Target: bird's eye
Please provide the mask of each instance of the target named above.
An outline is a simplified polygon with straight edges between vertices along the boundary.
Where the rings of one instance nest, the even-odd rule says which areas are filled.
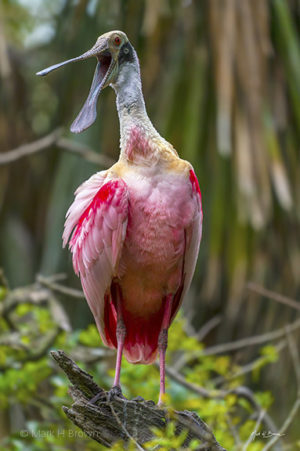
[[[118,46],[121,44],[121,40],[119,36],[116,36],[114,39],[114,43],[117,47]]]

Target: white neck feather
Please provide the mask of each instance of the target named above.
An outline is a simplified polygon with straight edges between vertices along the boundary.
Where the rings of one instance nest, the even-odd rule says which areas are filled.
[[[148,139],[164,140],[160,136],[154,127],[149,118],[146,111],[142,90],[139,63],[136,54],[134,62],[127,62],[122,64],[117,80],[112,86],[116,93],[117,98],[116,101],[120,124],[120,139],[121,155],[125,150],[130,136],[131,130],[135,127],[139,127]]]

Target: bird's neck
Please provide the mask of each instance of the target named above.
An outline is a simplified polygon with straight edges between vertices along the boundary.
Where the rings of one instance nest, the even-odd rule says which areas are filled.
[[[143,96],[138,61],[134,64],[131,63],[123,66],[117,82],[113,86],[117,96],[116,101],[120,124],[120,143],[121,153],[120,157],[134,162],[149,161],[154,159],[157,150],[156,147],[160,147],[161,142],[167,143],[159,134],[154,127],[147,114]]]

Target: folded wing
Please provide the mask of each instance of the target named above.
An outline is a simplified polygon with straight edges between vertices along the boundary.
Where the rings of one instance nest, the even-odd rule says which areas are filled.
[[[203,217],[201,192],[197,178],[193,170],[191,168],[189,176],[191,201],[194,206],[194,216],[189,226],[185,230],[185,246],[182,276],[182,282],[179,289],[175,295],[171,313],[171,323],[175,317],[176,314],[182,303],[185,295],[189,289],[194,273],[197,261],[199,250],[202,234],[202,223]]]
[[[126,233],[128,217],[128,193],[126,184],[122,179],[110,177],[106,170],[96,174],[78,188],[75,194],[75,199],[68,211],[63,237],[63,244],[66,245],[71,234],[69,245],[72,254],[74,270],[80,277],[85,295],[95,319],[100,333],[104,343],[111,346],[112,343],[107,342],[104,323],[104,299],[106,294],[110,289],[111,283],[116,273]]]

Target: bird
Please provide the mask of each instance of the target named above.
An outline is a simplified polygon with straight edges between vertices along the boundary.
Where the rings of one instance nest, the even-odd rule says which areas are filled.
[[[198,181],[191,163],[180,158],[175,148],[158,133],[147,114],[142,89],[139,60],[136,51],[124,32],[116,30],[101,35],[91,49],[79,56],[49,67],[36,74],[43,76],[64,65],[96,56],[97,64],[88,97],[70,129],[73,133],[80,133],[92,125],[97,117],[97,101],[101,91],[109,85],[115,91],[117,108],[120,125],[120,158],[111,168],[95,173],[76,190],[74,200],[66,214],[63,236],[63,247],[69,243],[75,273],[79,276],[85,296],[104,344],[117,350],[114,382],[112,386],[121,389],[120,379],[122,355],[132,364],[152,364],[159,353],[160,384],[158,406],[165,403],[165,361],[168,339],[168,330],[175,317],[192,280],[198,255],[202,232],[202,199]]]

